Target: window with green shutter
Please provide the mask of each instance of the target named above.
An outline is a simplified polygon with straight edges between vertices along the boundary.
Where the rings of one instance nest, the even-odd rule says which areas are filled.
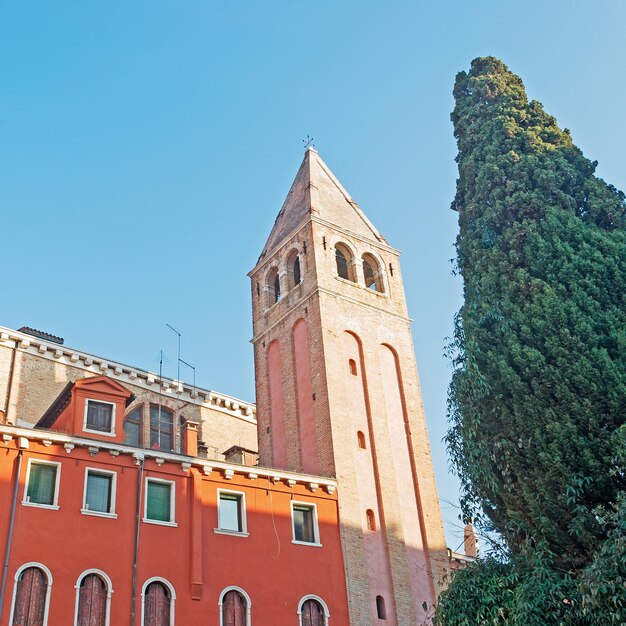
[[[84,509],[92,512],[113,513],[112,491],[114,478],[113,474],[88,470],[86,484]]]
[[[148,479],[147,481],[146,504],[146,520],[162,522],[173,522],[172,491],[173,483],[168,482],[164,482]]]
[[[26,502],[33,504],[37,504],[55,506],[57,501],[56,492],[58,465],[38,462],[31,462],[28,481]]]

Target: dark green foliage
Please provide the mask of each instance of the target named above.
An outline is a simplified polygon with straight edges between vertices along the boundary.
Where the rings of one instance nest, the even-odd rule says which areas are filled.
[[[475,563],[457,572],[450,587],[445,593],[438,607],[435,623],[439,625],[470,626],[538,626],[555,625],[582,626],[587,623],[578,619],[580,600],[576,585],[570,576],[561,576],[541,562],[535,563],[532,568],[523,563],[502,563],[490,558]]]
[[[454,91],[456,104],[452,117],[458,148],[459,177],[453,206],[459,213],[460,233],[457,240],[458,269],[464,280],[464,304],[456,318],[455,339],[451,347],[455,368],[449,394],[450,428],[446,441],[464,489],[463,506],[467,518],[483,512],[488,523],[503,536],[511,554],[512,575],[517,576],[515,600],[542,566],[566,586],[599,557],[598,572],[611,567],[611,555],[602,555],[611,531],[603,519],[603,512],[614,510],[626,484],[623,466],[617,467],[616,433],[626,418],[626,207],[623,194],[594,175],[596,163],[588,161],[537,101],[528,102],[521,79],[510,72],[502,62],[490,57],[473,60],[470,72],[458,74]],[[561,619],[554,607],[554,619],[544,623],[577,623],[570,612]],[[485,564],[478,566],[480,580],[496,571]],[[520,624],[511,616],[501,623]]]

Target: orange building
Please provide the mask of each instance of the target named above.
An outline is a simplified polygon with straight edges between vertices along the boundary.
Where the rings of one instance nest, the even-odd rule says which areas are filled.
[[[0,594],[0,626],[421,626],[428,623],[451,563],[446,548],[398,254],[372,224],[314,150],[309,148],[256,265],[250,273],[257,404],[251,403],[66,347],[62,339],[30,328],[0,330],[0,556],[3,566]]]
[[[210,461],[197,456],[197,423],[185,423],[182,455],[124,445],[124,413],[132,394],[112,379],[102,376],[71,382],[33,429],[0,425],[0,469],[0,535],[5,543],[0,554],[9,574],[6,581],[1,626],[70,625],[92,626],[153,625],[181,625],[276,626],[292,624],[349,624],[338,521],[336,481],[302,474]]]

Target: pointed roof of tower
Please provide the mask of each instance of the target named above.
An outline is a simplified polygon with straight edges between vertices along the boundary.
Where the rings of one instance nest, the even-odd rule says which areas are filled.
[[[259,259],[259,262],[297,228],[303,224],[310,216],[316,216],[325,221],[355,235],[374,239],[384,244],[388,245],[384,238],[370,221],[313,148],[308,148],[300,167],[279,213]]]

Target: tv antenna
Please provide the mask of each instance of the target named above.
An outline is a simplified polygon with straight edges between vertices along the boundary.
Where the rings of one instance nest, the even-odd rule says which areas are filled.
[[[176,334],[178,338],[178,343],[177,366],[177,382],[180,383],[180,373],[181,351],[181,340],[182,334],[176,329],[168,323],[165,325],[172,330]]]

